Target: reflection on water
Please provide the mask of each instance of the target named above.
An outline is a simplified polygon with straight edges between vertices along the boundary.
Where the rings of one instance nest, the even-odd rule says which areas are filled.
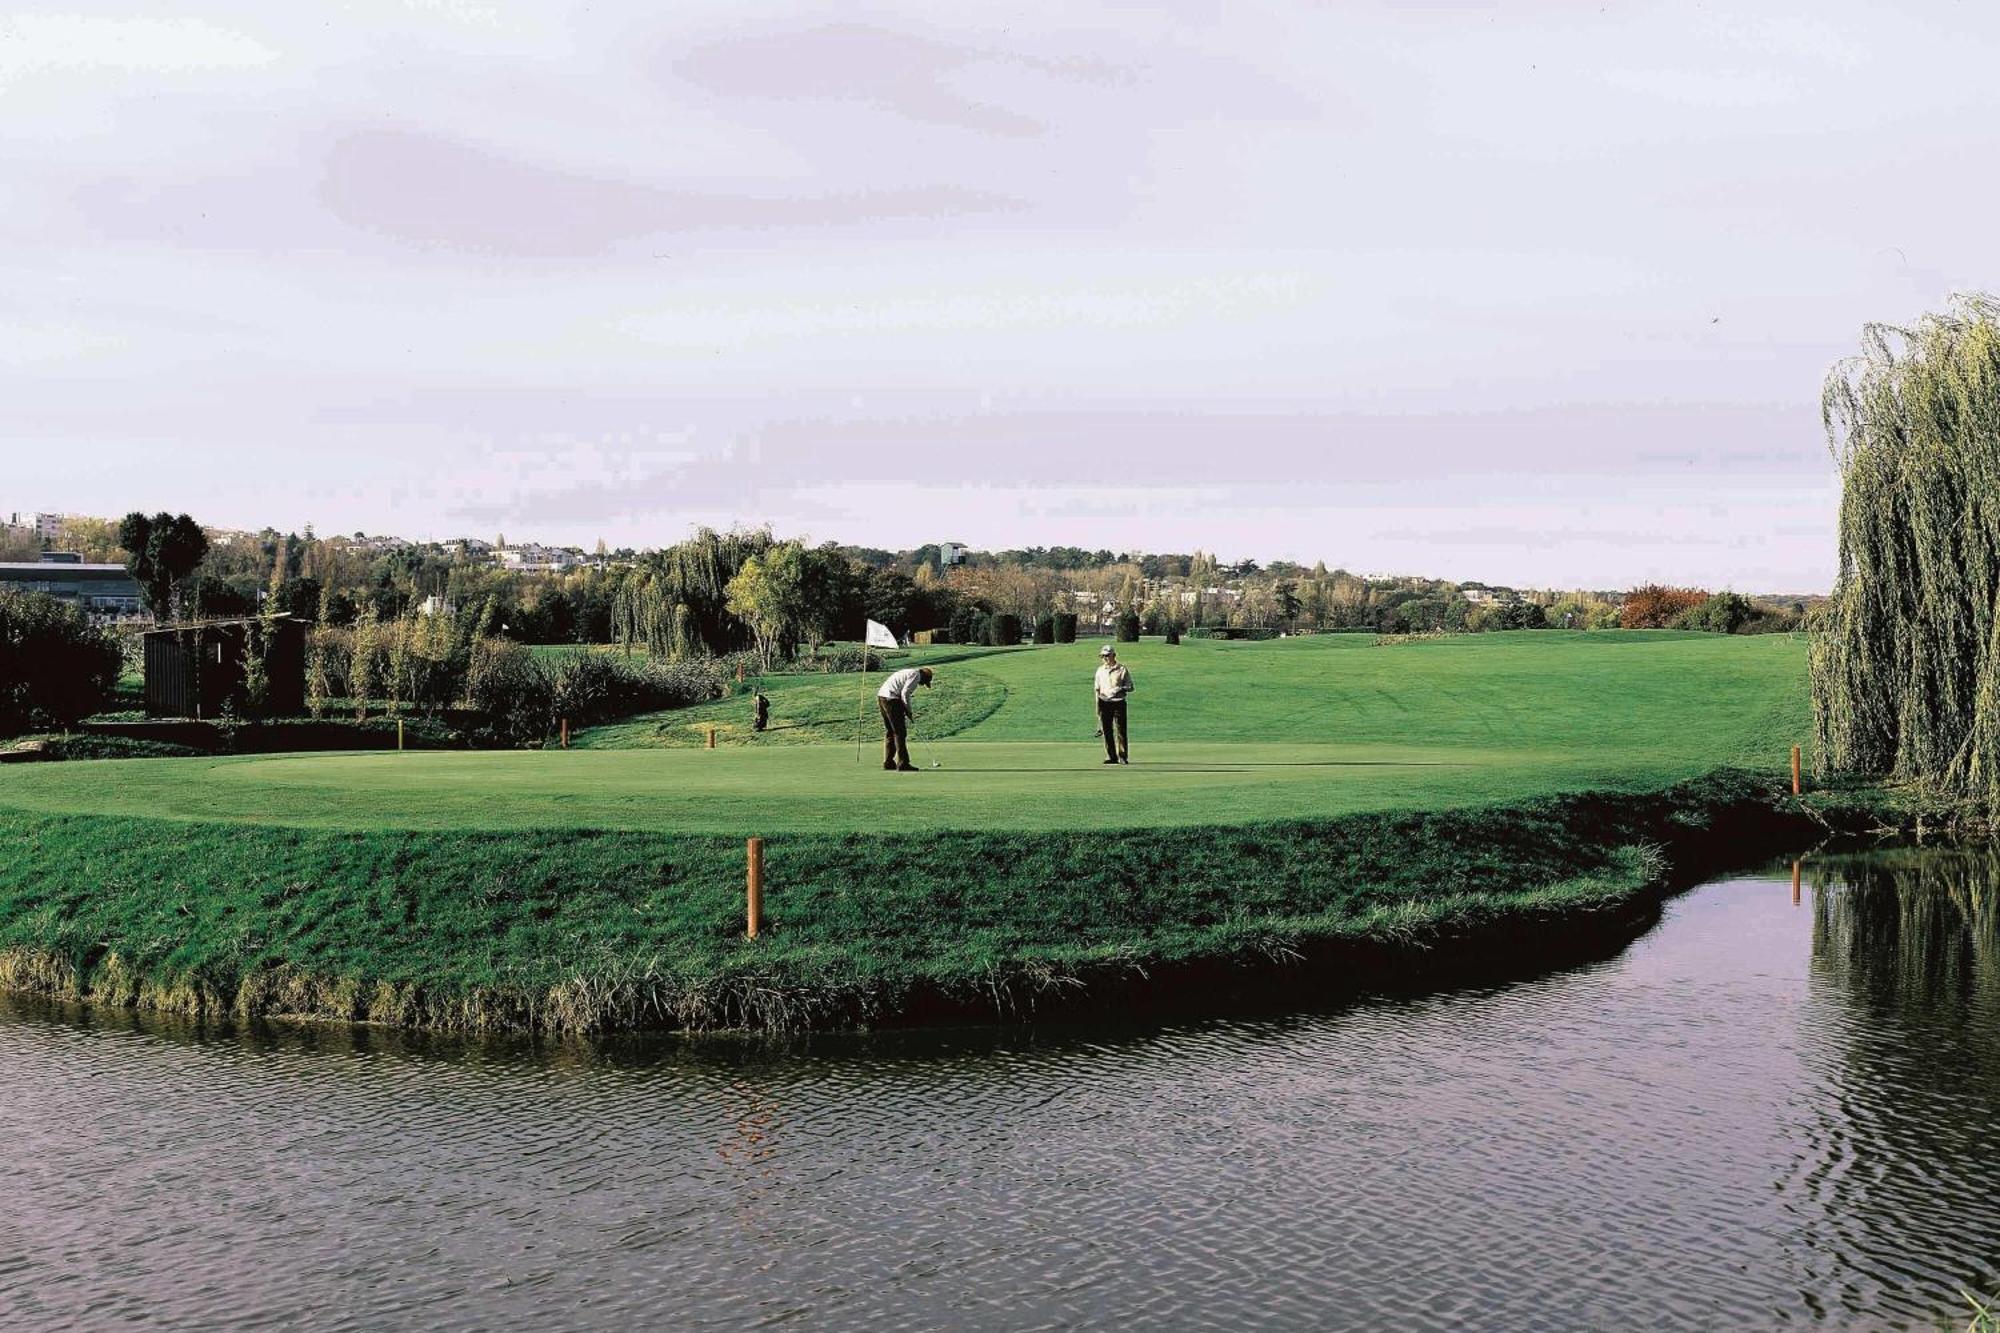
[[[1814,1157],[1800,1164],[1795,1187],[1812,1200],[1809,1236],[1844,1263],[1843,1284],[1896,1285],[1953,1273],[1994,1293],[2000,1260],[2000,1049],[2000,853],[1984,850],[1903,851],[1829,860],[1813,869],[1813,989],[1825,1041],[1815,1049],[1814,1071],[1822,1081]]]
[[[1992,857],[1923,855],[1808,863],[1809,904],[1792,906],[1789,869],[1708,886],[1671,903],[1660,926],[1613,961],[1513,985],[1347,1005],[1329,1013],[1124,1031],[966,1032],[764,1045],[462,1043],[347,1029],[216,1034],[0,999],[0,1321],[30,1327],[297,1325],[332,1328],[743,1326],[1503,1328],[1917,1326],[1959,1315],[1957,1285],[2000,1291],[2000,1003]]]

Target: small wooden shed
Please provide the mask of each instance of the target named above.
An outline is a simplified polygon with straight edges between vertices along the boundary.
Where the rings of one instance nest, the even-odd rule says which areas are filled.
[[[268,619],[254,618],[203,621],[159,628],[144,634],[146,712],[149,717],[212,720],[244,708],[251,647],[261,629],[267,694],[259,712],[267,716],[294,716],[305,711],[305,624],[286,614]]]

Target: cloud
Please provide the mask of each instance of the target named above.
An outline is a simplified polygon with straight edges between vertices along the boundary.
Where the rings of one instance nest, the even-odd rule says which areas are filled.
[[[420,245],[522,257],[556,258],[601,255],[623,241],[643,236],[700,231],[830,227],[904,219],[933,220],[1014,207],[1004,198],[944,184],[845,192],[755,195],[665,188],[544,168],[456,141],[410,131],[378,130],[345,134],[328,152],[318,195],[330,213],[352,226]]]
[[[873,486],[912,486],[950,492],[1003,490],[1043,496],[1038,513],[1056,513],[1069,495],[1124,495],[1134,513],[1157,508],[1162,496],[1204,496],[1217,511],[1297,511],[1371,495],[1376,503],[1415,504],[1423,496],[1476,508],[1485,497],[1564,484],[1575,497],[1634,503],[1633,488],[1703,485],[1819,486],[1825,455],[1812,409],[1681,406],[1556,408],[1519,412],[1377,415],[1314,411],[1169,413],[1138,408],[836,419],[742,420],[734,440],[698,449],[683,439],[659,465],[591,469],[589,481],[540,484],[519,472],[507,492],[459,512],[480,523],[530,516],[551,523],[586,523],[687,509],[751,511],[750,498],[779,510],[814,492]]]
[[[19,14],[0,18],[0,91],[24,75],[43,74],[161,71],[186,72],[253,68],[277,62],[279,53],[248,35],[190,18],[120,18],[71,14]]]
[[[1021,112],[974,99],[953,86],[953,79],[981,63],[1008,64],[1056,76],[1098,81],[1112,76],[1110,67],[1090,61],[1057,62],[945,43],[909,34],[854,24],[838,24],[708,43],[676,58],[672,68],[683,79],[721,96],[789,101],[832,101],[861,103],[889,110],[913,120],[987,134],[1016,137],[1040,135],[1048,126]]]

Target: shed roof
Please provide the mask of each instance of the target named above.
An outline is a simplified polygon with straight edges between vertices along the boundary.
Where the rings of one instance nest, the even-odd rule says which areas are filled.
[[[204,629],[243,626],[264,623],[267,618],[261,616],[222,618],[161,626],[142,632],[147,636],[182,632]],[[290,622],[296,619],[291,613],[279,613],[268,618],[271,622]]]

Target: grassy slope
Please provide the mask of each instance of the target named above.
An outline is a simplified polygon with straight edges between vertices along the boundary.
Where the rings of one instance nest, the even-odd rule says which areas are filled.
[[[1510,801],[1567,790],[1654,787],[1728,764],[1779,771],[1790,746],[1808,736],[1802,642],[1786,637],[1550,633],[1483,636],[1378,648],[1362,636],[1335,636],[1257,644],[1127,645],[1139,691],[1133,700],[1135,765],[1113,772],[1099,766],[1088,694],[1096,644],[959,656],[933,652],[943,685],[919,696],[917,759],[943,769],[898,776],[879,771],[876,726],[864,727],[857,764],[852,715],[867,691],[857,676],[772,679],[774,734],[749,739],[744,699],[597,730],[577,753],[439,753],[188,760],[107,769],[86,763],[0,769],[0,810],[117,814],[329,828],[506,829],[584,828],[753,834],[1199,826]],[[690,748],[711,721],[732,727],[715,753]]]
[[[0,813],[0,833],[17,852],[0,864],[0,984],[199,1012],[284,1013],[462,1027],[521,1026],[576,1031],[655,1026],[812,1026],[922,1010],[1016,1012],[1052,995],[1075,1003],[1079,988],[1207,966],[1203,984],[1313,955],[1360,967],[1491,926],[1619,913],[1657,872],[1649,847],[1671,843],[1759,795],[1758,784],[1737,777],[1637,799],[1579,797],[1494,809],[1089,839],[992,833],[790,838],[771,845],[766,937],[742,938],[741,845],[720,838],[608,832],[547,839],[495,833],[341,832]]]

